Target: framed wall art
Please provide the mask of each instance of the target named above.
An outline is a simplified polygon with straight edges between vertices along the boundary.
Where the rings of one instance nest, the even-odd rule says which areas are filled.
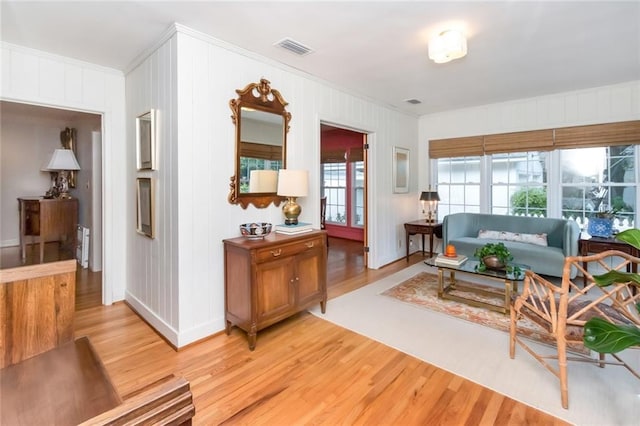
[[[137,117],[136,122],[137,157],[137,170],[155,170],[156,166],[155,162],[156,152],[155,118],[156,114],[153,109]]]
[[[154,206],[154,193],[153,182],[151,178],[137,178],[137,232],[150,238],[154,238],[154,215],[155,211]]]
[[[393,193],[407,193],[409,190],[409,150],[404,148],[394,147],[393,150],[393,164],[392,168],[393,178]]]

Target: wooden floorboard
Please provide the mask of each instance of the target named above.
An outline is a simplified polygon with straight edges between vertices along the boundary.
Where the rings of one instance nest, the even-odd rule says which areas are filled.
[[[560,425],[565,423],[537,410],[372,340],[323,320],[305,312],[261,331],[254,352],[248,349],[245,333],[234,327],[229,336],[221,333],[176,352],[123,302],[104,307],[94,301],[84,303],[76,314],[76,336],[89,335],[120,395],[127,395],[170,374],[184,377],[190,382],[196,409],[194,425],[238,424],[263,425],[292,425],[305,424],[328,425],[422,425],[431,424],[454,425],[504,425],[521,424]],[[420,254],[413,254],[408,263],[403,259],[378,270],[365,270],[357,257],[362,247],[331,238],[328,261],[332,265],[328,271],[330,299],[423,260]],[[97,293],[86,286],[87,301]]]

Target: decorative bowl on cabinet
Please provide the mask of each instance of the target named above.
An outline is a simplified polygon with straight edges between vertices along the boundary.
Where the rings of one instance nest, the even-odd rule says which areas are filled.
[[[252,239],[262,239],[271,232],[272,227],[272,223],[262,222],[255,222],[251,223],[240,224],[240,229],[241,235],[247,238]]]

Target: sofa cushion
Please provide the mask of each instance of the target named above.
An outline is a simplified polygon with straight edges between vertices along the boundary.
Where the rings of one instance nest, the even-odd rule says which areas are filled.
[[[481,229],[478,234],[478,238],[483,239],[491,239],[507,241],[514,241],[546,246],[548,245],[546,233],[531,234],[525,233],[520,233],[505,231],[483,230]]]

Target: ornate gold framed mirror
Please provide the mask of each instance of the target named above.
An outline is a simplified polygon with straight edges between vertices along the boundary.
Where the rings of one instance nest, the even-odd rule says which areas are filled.
[[[259,83],[251,83],[244,88],[236,90],[238,98],[230,100],[230,107],[233,113],[231,117],[236,127],[235,150],[235,173],[230,179],[230,192],[227,200],[232,204],[239,204],[244,208],[251,204],[258,208],[264,208],[273,203],[278,206],[284,198],[277,195],[277,170],[286,168],[286,142],[291,114],[285,108],[287,104],[277,90],[272,89],[268,80],[262,78]]]

